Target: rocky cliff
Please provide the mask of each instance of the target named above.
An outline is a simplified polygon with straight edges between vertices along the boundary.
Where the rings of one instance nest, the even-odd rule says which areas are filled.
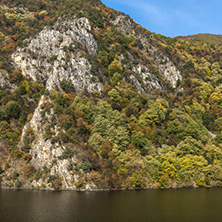
[[[78,44],[84,45],[83,46],[91,56],[96,55],[98,46],[93,36],[90,32],[91,28],[90,24],[87,18],[78,18],[80,19],[73,18],[68,20],[59,18],[53,27],[45,27],[44,30],[39,33],[36,38],[30,40],[27,47],[18,49],[12,56],[13,60],[22,71],[23,75],[36,81],[43,81],[46,85],[46,89],[50,90],[55,89],[56,86],[59,87],[59,81],[70,79],[77,91],[83,90],[84,88],[91,92],[95,90],[101,91],[102,85],[96,82],[92,83],[91,80],[92,76],[90,72],[91,66],[89,62],[76,48]],[[71,52],[67,53],[67,48],[71,49]]]

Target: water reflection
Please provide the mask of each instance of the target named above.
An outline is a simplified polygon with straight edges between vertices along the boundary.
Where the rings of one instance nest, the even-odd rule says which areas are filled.
[[[125,191],[111,192],[71,192],[67,191],[61,192],[35,191],[18,191],[4,190],[0,191],[0,222],[24,221],[39,222],[45,221],[64,222],[68,221],[79,222],[153,222],[207,222],[212,221],[217,222],[222,222],[222,198],[219,197],[222,195],[222,189],[218,188],[212,189],[192,189],[170,190]]]

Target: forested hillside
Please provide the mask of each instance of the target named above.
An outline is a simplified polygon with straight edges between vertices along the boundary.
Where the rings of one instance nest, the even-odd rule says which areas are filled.
[[[222,35],[206,34],[195,34],[197,35],[183,36],[174,37],[177,39],[186,39],[192,41],[190,40],[197,41],[201,41],[206,42],[210,44],[214,44],[221,45],[222,43]]]
[[[162,188],[177,187],[222,186],[222,180],[222,57],[221,40],[209,35],[204,37],[170,38],[148,31],[135,22],[128,16],[107,7],[98,0],[51,0],[39,1],[2,0],[0,4],[0,162],[1,187],[17,188],[69,189],[78,190]]]

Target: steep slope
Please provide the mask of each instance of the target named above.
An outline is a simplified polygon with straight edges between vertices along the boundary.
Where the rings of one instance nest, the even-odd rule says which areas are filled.
[[[217,186],[222,184],[221,147],[221,86],[222,48],[217,45],[211,45],[207,42],[194,42],[190,40],[168,38],[145,30],[127,16],[105,6],[99,1],[64,1],[9,2],[2,1],[0,11],[1,32],[0,95],[1,163],[2,187],[85,190],[164,187],[203,186]]]

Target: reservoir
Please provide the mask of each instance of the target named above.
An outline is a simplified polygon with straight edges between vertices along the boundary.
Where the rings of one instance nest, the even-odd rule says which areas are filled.
[[[222,188],[200,188],[198,189],[185,189],[163,190],[120,191],[100,192],[84,192],[64,191],[60,192],[42,191],[6,190],[0,190],[0,221],[3,222],[45,222],[97,222],[211,222],[222,222]]]

